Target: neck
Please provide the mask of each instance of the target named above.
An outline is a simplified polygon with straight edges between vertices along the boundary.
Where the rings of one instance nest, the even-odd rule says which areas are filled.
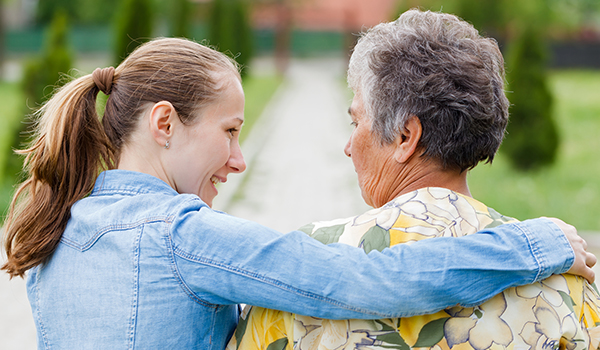
[[[444,169],[436,162],[419,158],[410,160],[406,166],[402,167],[394,179],[394,184],[390,188],[392,189],[387,196],[381,196],[385,199],[379,203],[374,203],[375,207],[379,207],[399,196],[426,187],[437,187],[446,188],[469,197],[472,197],[467,184],[467,171],[464,171]]]
[[[170,184],[167,180],[168,178],[156,155],[161,151],[160,147],[156,147],[155,143],[140,143],[139,141],[135,140],[124,145],[120,153],[117,168],[123,170],[129,170],[148,174],[156,177]]]

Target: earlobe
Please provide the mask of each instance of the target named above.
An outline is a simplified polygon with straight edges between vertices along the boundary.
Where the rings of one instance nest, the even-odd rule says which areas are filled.
[[[398,163],[406,163],[415,153],[417,149],[418,144],[422,134],[422,126],[419,119],[415,116],[411,116],[405,125],[401,135],[398,136],[396,140],[396,149],[394,157]]]
[[[160,101],[152,106],[149,119],[150,129],[152,135],[156,143],[162,147],[164,147],[172,136],[173,130],[173,123],[177,116],[174,108],[170,102],[166,101]]]

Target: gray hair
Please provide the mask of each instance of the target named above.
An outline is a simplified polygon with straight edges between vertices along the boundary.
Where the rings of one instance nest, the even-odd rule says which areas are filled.
[[[391,144],[404,129],[404,125],[411,116],[419,117],[423,130],[419,146],[423,151],[422,156],[439,161],[444,168],[453,168],[462,171],[473,168],[481,161],[491,162],[502,141],[508,120],[508,100],[504,93],[504,61],[495,39],[481,37],[473,26],[453,15],[427,11],[409,10],[393,22],[380,24],[367,31],[359,40],[350,59],[348,74],[348,82],[353,91],[362,97],[366,112],[371,119],[375,136],[379,138],[382,144]]]

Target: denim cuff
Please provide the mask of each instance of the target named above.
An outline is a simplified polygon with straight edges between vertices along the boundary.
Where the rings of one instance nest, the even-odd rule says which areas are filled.
[[[535,281],[542,280],[549,277],[553,274],[560,274],[568,271],[574,263],[575,255],[570,243],[561,229],[551,221],[545,218],[540,218],[523,221],[517,224],[517,228],[521,231],[528,241],[532,253],[538,264],[539,269]]]

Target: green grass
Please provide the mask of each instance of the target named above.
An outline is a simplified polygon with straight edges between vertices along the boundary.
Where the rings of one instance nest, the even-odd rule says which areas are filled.
[[[522,173],[511,169],[505,156],[500,152],[492,165],[480,165],[469,174],[469,186],[473,196],[502,213],[522,220],[540,216],[554,216],[574,225],[581,231],[600,231],[600,141],[600,71],[588,71],[566,70],[551,73],[550,83],[555,97],[555,116],[561,138],[561,143],[556,163],[552,166],[533,173]]]
[[[11,145],[13,138],[13,134],[17,128],[18,124],[21,120],[25,109],[24,105],[23,96],[17,83],[12,83],[0,82],[0,106],[2,106],[0,116],[0,223],[3,221],[2,216],[9,204],[13,191],[14,191],[12,178],[7,174],[5,174],[5,168],[10,152]]]
[[[17,83],[8,83],[0,82],[0,106],[2,106],[0,117],[0,181],[3,180],[4,175],[4,166],[7,160],[8,154],[13,135],[13,131],[17,126],[19,119],[22,115],[20,115],[25,109],[22,94]]]
[[[282,78],[276,75],[268,75],[264,76],[249,76],[244,78],[243,85],[245,96],[245,119],[244,124],[240,138],[240,144],[244,141],[260,115],[282,81]]]

